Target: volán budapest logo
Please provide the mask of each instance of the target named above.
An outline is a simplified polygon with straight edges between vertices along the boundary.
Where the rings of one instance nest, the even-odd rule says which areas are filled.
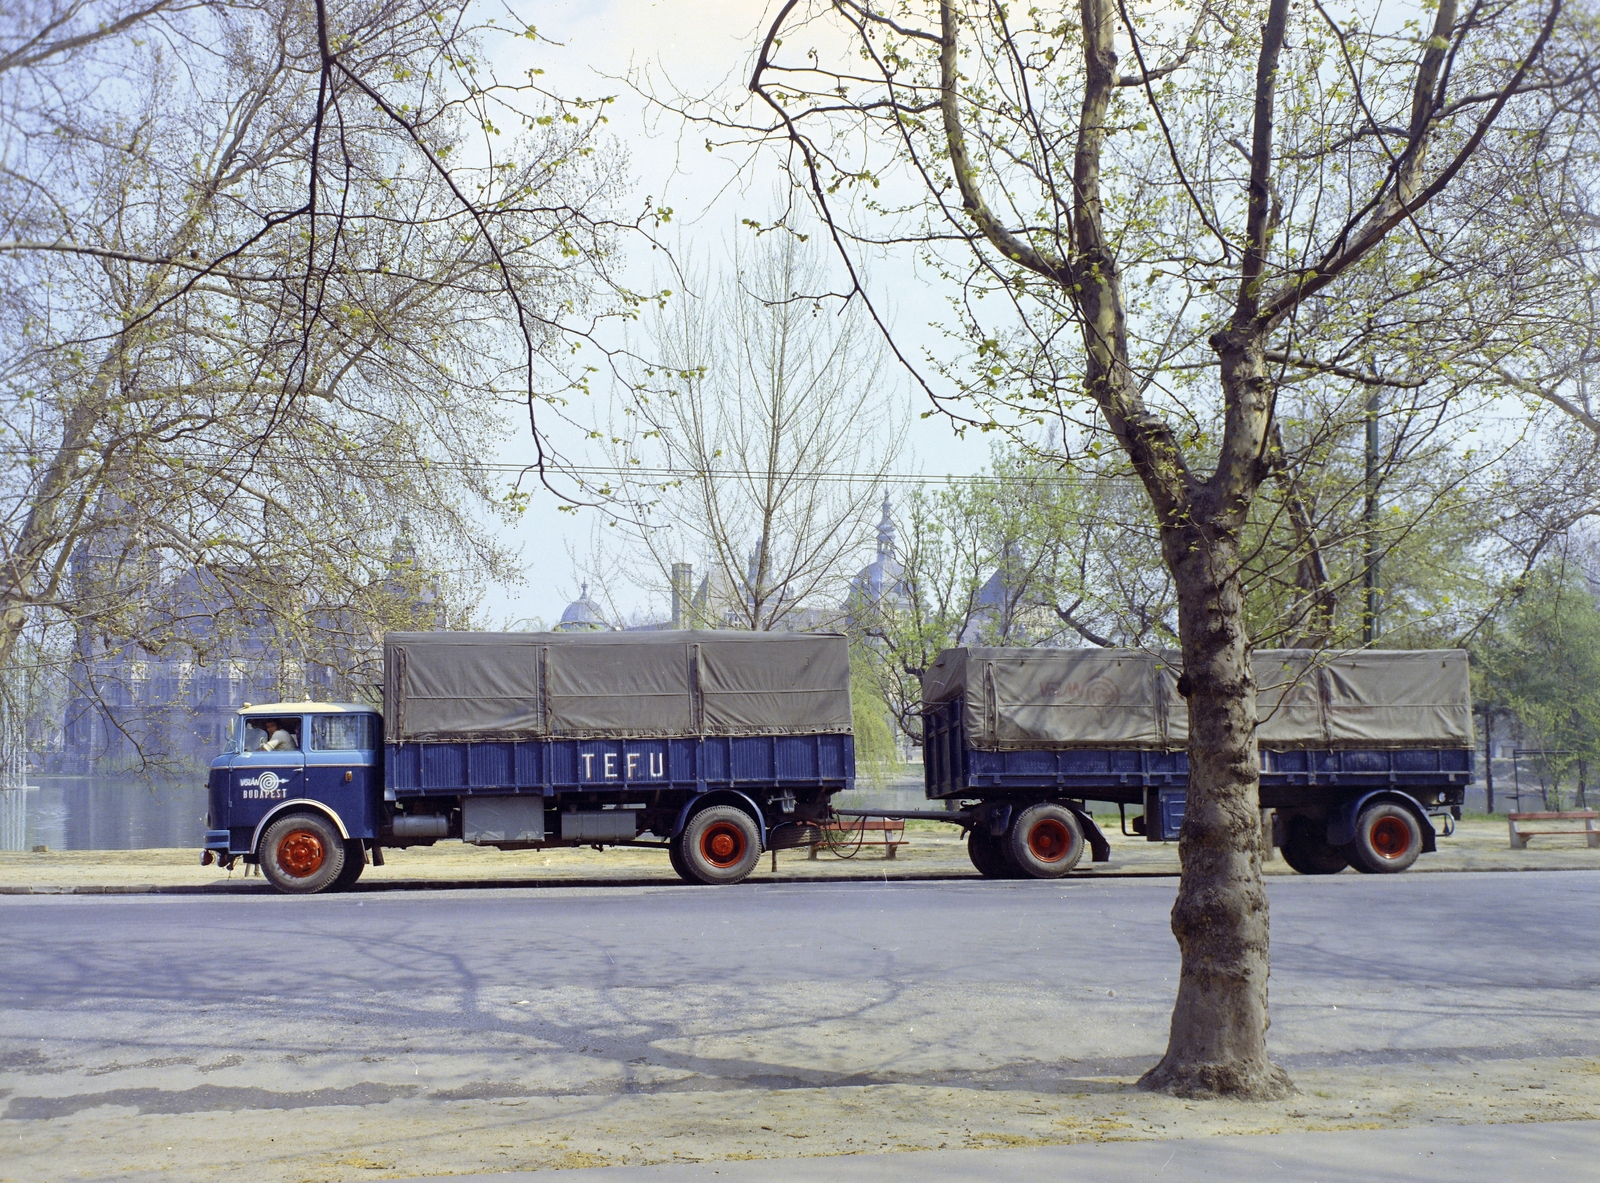
[[[286,790],[279,775],[269,770],[264,770],[254,777],[243,778],[239,781],[242,791],[241,796],[245,799],[280,799],[286,797]]]

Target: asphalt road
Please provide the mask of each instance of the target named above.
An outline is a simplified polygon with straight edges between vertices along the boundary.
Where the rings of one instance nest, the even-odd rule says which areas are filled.
[[[1436,1128],[1291,1133],[977,1151],[907,1152],[768,1161],[603,1168],[584,1173],[584,1183],[1035,1183],[1042,1179],[1092,1180],[1096,1183],[1498,1183],[1511,1178],[1523,1183],[1592,1183],[1600,1140],[1600,1122],[1545,1122],[1532,1124],[1453,1127],[1443,1134]],[[469,1176],[473,1183],[546,1183],[548,1173],[512,1172]],[[459,1176],[409,1180],[409,1183],[467,1183]]]
[[[933,1095],[957,1117],[969,1097],[1052,1098],[1106,1091],[1106,1077],[1135,1077],[1162,1053],[1179,960],[1168,925],[1174,879],[892,882],[358,893],[339,896],[0,896],[0,1144],[21,1155],[0,1178],[134,1177],[134,1168],[208,1179],[225,1164],[256,1164],[259,1146],[274,1142],[274,1179],[361,1177],[365,1160],[333,1153],[432,1125],[394,1156],[414,1176],[456,1164],[437,1130],[487,1114],[525,1114],[520,1125],[481,1121],[508,1150],[473,1161],[581,1165],[625,1159],[632,1134],[639,1162],[675,1153],[675,1128],[640,1131],[652,1121],[699,1131],[699,1154],[840,1153],[907,1120],[885,1107],[892,1092],[911,1117]],[[1271,879],[1273,1055],[1291,1071],[1379,1071],[1600,1055],[1600,872]],[[778,1118],[739,1117],[739,1094],[753,1106],[790,1106],[788,1122],[817,1122],[803,1106],[829,1092],[832,1143],[790,1143]],[[602,1130],[618,1150],[590,1160],[523,1143],[551,1125]],[[329,1154],[315,1173],[293,1157],[293,1137],[311,1121]],[[172,1160],[133,1154],[139,1137]],[[1545,1089],[1535,1068],[1514,1089]],[[696,1115],[722,1113],[715,1138]]]
[[[366,1103],[407,1096],[451,1099],[893,1083],[989,1084],[1142,1071],[1162,1050],[1178,960],[1167,922],[1172,880],[683,887],[375,894],[307,898],[0,898],[0,1119],[47,1119],[110,1104],[167,1114]],[[1272,1049],[1286,1067],[1600,1054],[1600,873],[1311,878],[1273,881]]]

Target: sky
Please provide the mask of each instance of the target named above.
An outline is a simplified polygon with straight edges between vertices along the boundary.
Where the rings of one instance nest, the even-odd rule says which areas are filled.
[[[720,86],[741,91],[770,8],[763,0],[558,0],[525,8],[512,0],[512,10],[534,23],[544,42],[515,42],[521,57],[498,62],[505,75],[538,65],[550,90],[567,95],[617,95],[609,117],[611,134],[626,147],[635,181],[628,205],[636,209],[647,194],[675,210],[670,238],[688,251],[719,262],[725,258],[741,217],[765,215],[777,180],[776,169],[767,162],[741,173],[734,158],[704,152],[704,136],[670,118],[651,112],[621,78],[644,69],[658,82],[689,94],[705,94]],[[562,513],[553,496],[541,490],[505,541],[521,549],[525,570],[521,586],[490,586],[482,606],[492,627],[538,620],[550,626],[580,590],[570,553],[587,551],[596,518],[590,512]],[[896,471],[964,475],[977,471],[988,457],[988,442],[957,439],[945,421],[915,417],[927,404],[913,401],[909,383],[891,369],[912,412],[908,447]],[[904,264],[905,274],[882,286],[895,294],[890,313],[896,330],[909,340],[932,339],[927,324],[943,315],[943,297]],[[629,250],[628,281],[642,287],[652,278],[652,254],[641,242]],[[532,451],[524,434],[505,441],[499,460],[525,464]],[[603,420],[606,402],[598,394],[593,408],[569,407],[574,419]],[[556,441],[577,451],[583,447],[575,432]]]

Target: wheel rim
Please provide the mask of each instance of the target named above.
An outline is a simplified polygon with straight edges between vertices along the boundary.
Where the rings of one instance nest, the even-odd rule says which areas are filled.
[[[1369,835],[1370,844],[1375,852],[1381,857],[1392,860],[1402,858],[1409,852],[1412,842],[1410,827],[1401,819],[1391,816],[1386,816],[1376,820],[1372,826]]]
[[[1059,862],[1066,856],[1072,845],[1070,832],[1064,823],[1053,818],[1039,820],[1030,830],[1028,836],[1028,846],[1033,855],[1041,861],[1049,863]]]
[[[314,874],[321,869],[327,857],[327,851],[319,835],[308,829],[297,829],[284,836],[277,846],[277,863],[286,874],[298,878],[304,878]]]
[[[729,868],[739,863],[744,856],[748,845],[746,837],[740,828],[731,822],[719,821],[707,827],[700,839],[700,851],[705,860],[719,869]]]

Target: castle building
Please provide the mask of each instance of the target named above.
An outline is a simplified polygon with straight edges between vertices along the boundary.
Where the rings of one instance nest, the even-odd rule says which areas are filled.
[[[229,742],[235,711],[246,703],[308,698],[327,700],[371,697],[381,680],[381,632],[363,615],[350,608],[305,612],[303,603],[272,605],[249,600],[253,582],[224,570],[188,569],[168,575],[146,557],[138,539],[109,536],[94,546],[81,547],[69,560],[76,589],[104,603],[125,600],[128,605],[112,629],[89,618],[77,629],[59,740],[38,757],[43,772],[70,775],[119,772],[149,762],[177,771],[202,769]],[[445,627],[442,594],[435,580],[418,585],[416,548],[404,518],[391,548],[387,576],[369,590],[410,607],[406,614],[419,626]],[[129,552],[141,555],[136,566],[124,561]]]

